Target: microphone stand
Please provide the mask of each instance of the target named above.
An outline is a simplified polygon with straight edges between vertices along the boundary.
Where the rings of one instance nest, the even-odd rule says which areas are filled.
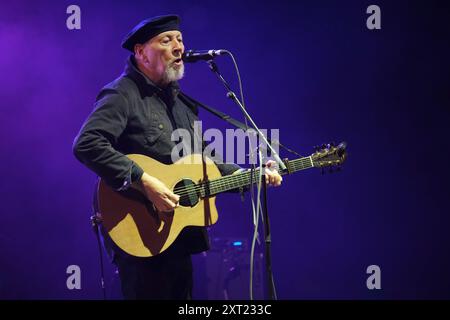
[[[267,189],[266,178],[263,173],[261,184],[262,182],[263,194],[263,213],[264,217],[263,222],[264,232],[265,250],[266,264],[267,282],[267,286],[269,294],[269,300],[276,300],[276,293],[275,288],[272,268],[271,247],[271,235],[267,204]],[[264,163],[262,166],[264,170],[266,166]]]
[[[271,235],[267,204],[267,189],[265,175],[265,164],[261,164],[264,171],[262,175],[262,179],[264,199],[263,208],[264,220],[264,231],[266,263],[267,280],[268,282],[267,287],[268,289],[269,299],[276,300],[276,293],[273,279],[271,253]],[[252,126],[263,140],[270,150],[272,155],[280,167],[283,171],[287,170],[286,166],[277,153],[270,144],[265,136],[257,126],[227,82],[219,72],[217,64],[212,59],[207,61],[211,71],[215,73],[228,91],[226,96],[235,102],[239,107],[245,116],[250,122]]]
[[[212,60],[208,60],[207,62],[210,68],[218,77],[224,85],[228,91],[226,96],[232,100],[238,105],[245,116],[250,122],[252,126],[257,132],[258,135],[260,136],[271,151],[271,153],[275,160],[283,171],[287,170],[286,166],[279,156],[277,152],[273,148],[263,133],[262,133],[244,107],[221,74],[218,70],[217,64]]]

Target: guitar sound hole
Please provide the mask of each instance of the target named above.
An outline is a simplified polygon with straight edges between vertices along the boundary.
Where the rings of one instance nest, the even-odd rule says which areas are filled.
[[[195,187],[196,187],[195,183],[192,180],[188,179],[183,179],[176,184],[174,188],[174,193],[180,196],[180,199],[179,204],[182,206],[188,207],[192,207],[196,205],[199,201],[199,197],[198,192]]]

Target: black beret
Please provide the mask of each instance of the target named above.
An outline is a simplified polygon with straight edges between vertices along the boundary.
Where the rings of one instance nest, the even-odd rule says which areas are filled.
[[[177,30],[179,31],[179,24],[180,20],[179,16],[175,15],[166,15],[162,16],[158,16],[147,19],[142,21],[131,30],[125,37],[122,42],[122,47],[134,53],[134,46],[137,44],[142,44],[146,42],[157,35],[163,32]]]

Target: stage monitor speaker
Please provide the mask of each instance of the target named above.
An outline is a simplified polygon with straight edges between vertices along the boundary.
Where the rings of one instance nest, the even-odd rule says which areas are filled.
[[[250,299],[250,250],[251,243],[245,239],[235,238],[214,238],[212,241],[211,249],[194,258],[194,299],[225,300],[246,300]],[[263,272],[263,256],[261,252],[256,251],[254,259],[253,284],[253,297],[255,300],[264,299]]]

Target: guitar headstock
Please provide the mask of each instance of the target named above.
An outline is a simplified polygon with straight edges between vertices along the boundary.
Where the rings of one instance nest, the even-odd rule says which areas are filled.
[[[319,147],[317,147],[317,151],[311,155],[312,160],[314,167],[324,168],[325,167],[339,166],[343,164],[346,158],[346,143],[342,141],[339,145],[335,146],[334,143],[325,144]]]

